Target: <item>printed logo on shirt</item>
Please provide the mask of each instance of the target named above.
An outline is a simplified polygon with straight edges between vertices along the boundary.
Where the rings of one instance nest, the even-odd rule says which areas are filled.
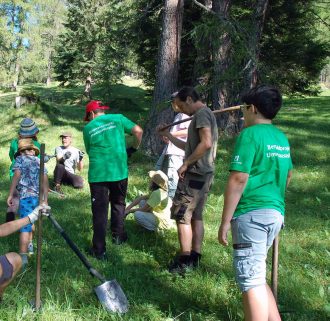
[[[239,160],[240,158],[240,156],[239,155],[235,155],[233,160],[232,163],[237,164],[241,164],[243,163]]]
[[[266,155],[267,158],[275,158],[273,157],[282,158],[290,158],[290,147],[288,146],[271,145],[267,145],[267,150],[272,152],[267,152]]]
[[[90,136],[92,137],[99,134],[103,132],[111,129],[116,128],[116,124],[113,122],[109,122],[109,123],[102,125],[93,129],[89,132]]]

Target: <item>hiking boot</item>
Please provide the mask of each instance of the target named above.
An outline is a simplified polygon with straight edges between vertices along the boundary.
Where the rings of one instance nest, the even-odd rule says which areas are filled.
[[[61,195],[64,195],[63,191],[61,189],[61,185],[59,184],[55,184],[54,190]]]
[[[97,259],[98,260],[103,261],[107,261],[108,259],[106,252],[101,253],[99,254],[95,252],[93,248],[91,248],[88,250],[88,254],[93,257]]]
[[[196,252],[193,250],[192,249],[190,256],[193,267],[194,268],[198,268],[199,266],[202,255],[200,253]]]
[[[170,265],[168,269],[170,273],[174,274],[178,274],[183,275],[189,270],[193,268],[193,263],[190,255],[180,255],[174,259],[172,264]]]

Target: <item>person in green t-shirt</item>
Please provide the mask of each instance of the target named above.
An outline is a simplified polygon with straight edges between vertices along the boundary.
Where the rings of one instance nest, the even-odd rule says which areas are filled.
[[[150,178],[150,187],[151,193],[136,198],[125,210],[126,215],[133,212],[136,222],[148,230],[153,231],[169,229],[175,227],[174,220],[170,219],[171,214],[170,210],[172,205],[172,201],[168,194],[168,178],[165,173],[160,170],[155,171],[151,171],[148,173]]]
[[[111,222],[112,242],[119,245],[127,240],[127,235],[124,229],[125,211],[125,201],[127,190],[128,170],[127,163],[127,159],[132,153],[136,151],[141,142],[143,131],[141,127],[137,125],[121,114],[105,114],[103,110],[110,109],[99,101],[93,101],[87,103],[85,119],[88,123],[83,130],[83,137],[86,151],[89,157],[89,163],[88,180],[90,187],[92,204],[93,222],[93,246],[89,253],[100,259],[105,258],[106,246],[105,239],[108,219],[109,201],[111,205]],[[126,143],[125,134],[131,134],[136,138],[133,146],[126,148]]]
[[[237,140],[230,168],[230,174],[225,192],[224,205],[221,224],[218,234],[219,242],[223,245],[228,246],[227,233],[231,227],[234,252],[234,265],[237,281],[243,294],[243,302],[246,321],[259,320],[268,320],[277,321],[281,320],[274,297],[269,287],[266,283],[266,264],[267,252],[283,224],[285,208],[285,191],[292,176],[292,164],[289,143],[284,133],[278,129],[272,124],[272,120],[280,109],[282,104],[282,96],[276,88],[268,86],[259,86],[247,92],[243,97],[244,106],[243,111],[245,128],[241,133]]]
[[[24,118],[20,124],[20,128],[18,132],[18,137],[13,139],[10,144],[9,155],[11,161],[11,165],[9,171],[10,180],[12,180],[14,173],[13,168],[15,161],[14,155],[18,150],[18,145],[19,139],[24,138],[32,138],[34,146],[40,149],[40,144],[37,139],[37,135],[39,130],[34,121],[30,118]],[[15,215],[17,214],[19,203],[19,195],[16,190],[13,196],[12,205],[7,208],[6,218],[6,222],[15,220]]]

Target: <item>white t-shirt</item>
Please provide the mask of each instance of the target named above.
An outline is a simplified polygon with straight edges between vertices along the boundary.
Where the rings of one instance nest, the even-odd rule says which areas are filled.
[[[166,155],[172,155],[183,156],[185,155],[185,151],[181,149],[176,146],[171,142],[169,142],[165,152]],[[189,127],[191,120],[173,126],[171,127],[170,132],[171,133],[187,129]],[[175,117],[173,122],[179,121],[184,119],[189,118],[189,116],[183,113],[178,113]],[[179,139],[186,142],[187,141],[187,137],[181,138],[183,137],[176,137]]]
[[[55,153],[56,157],[63,157],[64,154],[69,151],[71,154],[70,158],[66,159],[64,162],[65,169],[69,172],[73,174],[75,173],[75,170],[79,161],[79,149],[76,148],[72,146],[70,146],[66,148],[63,146],[59,146],[55,149]]]

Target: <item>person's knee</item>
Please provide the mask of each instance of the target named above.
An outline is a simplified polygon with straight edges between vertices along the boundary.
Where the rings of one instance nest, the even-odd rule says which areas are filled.
[[[8,252],[10,253],[6,253],[5,255],[7,258],[10,264],[12,265],[13,269],[13,275],[14,275],[21,269],[22,265],[22,261],[21,257],[18,253],[12,252]]]
[[[84,182],[82,178],[80,179],[75,182],[74,181],[73,187],[77,189],[82,189],[84,186]]]

